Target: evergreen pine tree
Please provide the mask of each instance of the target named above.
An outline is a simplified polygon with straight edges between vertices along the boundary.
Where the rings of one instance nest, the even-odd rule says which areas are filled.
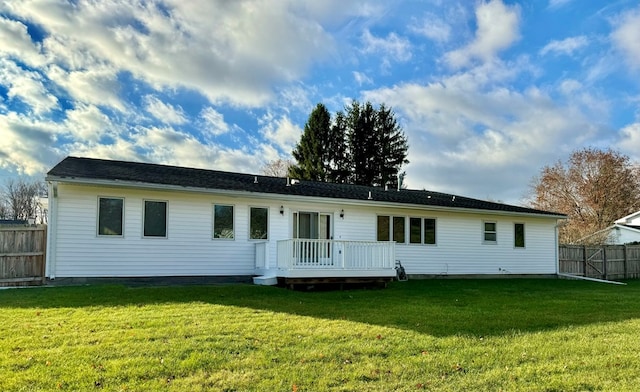
[[[329,177],[328,181],[338,183],[348,183],[350,179],[350,170],[351,154],[348,149],[347,132],[347,126],[346,119],[343,113],[339,111],[336,114],[334,122],[331,128],[331,134],[328,141],[328,149],[331,155],[330,163],[330,167],[328,175]]]
[[[401,128],[397,123],[395,116],[391,109],[382,104],[377,111],[376,124],[376,140],[377,144],[376,149],[377,153],[373,155],[376,174],[373,184],[384,186],[388,184],[395,188],[398,184],[398,176],[402,165],[408,163],[407,157],[408,143],[406,138]]]
[[[308,120],[304,127],[304,131],[299,142],[292,153],[297,163],[289,168],[289,175],[295,178],[300,179],[318,181],[327,181],[327,152],[328,148],[327,141],[330,135],[331,129],[331,122],[330,115],[327,109],[323,104],[319,103],[310,115]]]
[[[375,135],[375,111],[370,103],[365,104],[361,106],[357,101],[353,101],[346,114],[347,122],[347,131],[348,147],[351,153],[351,182],[355,184],[366,185],[372,184],[374,175],[371,168],[372,158],[375,143],[374,139]]]
[[[332,124],[330,114],[324,105],[318,104],[309,117],[300,140],[292,154],[298,163],[290,168],[289,175],[299,179],[380,186],[389,185],[396,188],[402,165],[408,163],[407,156],[408,142],[391,109],[382,104],[376,110],[369,101],[364,104],[354,101],[344,111],[338,111]]]

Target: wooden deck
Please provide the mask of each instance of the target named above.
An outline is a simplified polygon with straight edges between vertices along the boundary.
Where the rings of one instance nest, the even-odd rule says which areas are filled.
[[[320,285],[324,288],[336,288],[342,290],[349,287],[369,287],[386,288],[389,282],[393,281],[395,277],[355,277],[333,278],[288,278],[280,277],[278,280],[278,286],[286,287],[293,290],[302,288],[309,289],[313,289]]]
[[[258,284],[275,284],[276,278],[278,282],[286,285],[319,284],[385,283],[391,281],[396,276],[395,263],[395,242],[359,241],[324,240],[312,239],[290,239],[278,241],[277,246],[277,260],[271,264],[267,261],[266,252],[266,245],[256,244],[256,270],[261,276],[253,280]]]

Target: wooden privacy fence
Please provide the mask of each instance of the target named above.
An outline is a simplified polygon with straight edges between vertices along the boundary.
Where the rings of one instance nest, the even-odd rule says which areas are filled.
[[[594,246],[572,245],[560,245],[559,250],[559,272],[569,274],[583,276],[593,278],[611,280],[640,278],[640,245],[598,245]]]
[[[0,287],[12,286],[35,285],[41,285],[44,281],[45,256],[46,244],[46,226],[29,227],[14,226],[6,227],[0,227]]]

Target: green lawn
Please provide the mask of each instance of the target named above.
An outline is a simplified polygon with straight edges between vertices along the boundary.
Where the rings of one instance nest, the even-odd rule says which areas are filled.
[[[392,283],[388,289],[323,292],[299,292],[251,285],[159,287],[95,286],[0,290],[0,391],[77,390],[137,391],[154,390],[195,391],[393,391],[439,390],[482,391],[601,391],[637,391],[640,385],[640,281],[629,281],[627,286],[560,280],[427,280]]]

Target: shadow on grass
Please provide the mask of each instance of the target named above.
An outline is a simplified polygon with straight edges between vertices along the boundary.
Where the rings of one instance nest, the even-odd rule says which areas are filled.
[[[534,332],[565,327],[640,318],[640,281],[630,281],[626,287],[579,281],[522,279],[500,280],[431,280],[395,282],[387,289],[313,292],[290,291],[280,288],[248,285],[139,287],[103,286],[50,287],[0,291],[0,308],[60,308],[151,305],[170,303],[187,303],[194,302],[246,308],[333,320],[346,320],[381,326],[411,330],[436,336],[468,335],[479,336],[503,335],[515,332]]]

